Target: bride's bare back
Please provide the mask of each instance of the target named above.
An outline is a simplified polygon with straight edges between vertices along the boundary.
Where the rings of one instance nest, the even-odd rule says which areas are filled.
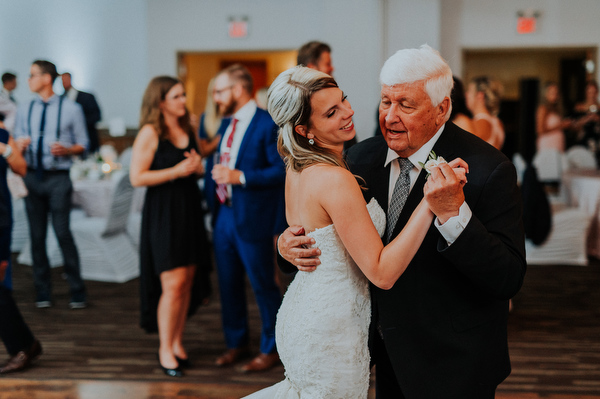
[[[290,225],[302,225],[306,233],[333,224],[344,245],[356,263],[368,279],[380,288],[389,289],[403,272],[416,252],[430,225],[433,217],[425,202],[421,202],[400,235],[385,248],[367,210],[362,191],[355,177],[350,171],[337,166],[322,164],[317,164],[298,172],[288,171],[286,181],[286,214]]]

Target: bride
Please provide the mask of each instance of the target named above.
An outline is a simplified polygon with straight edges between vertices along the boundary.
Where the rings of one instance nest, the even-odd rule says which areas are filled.
[[[321,251],[321,265],[312,273],[298,273],[288,288],[277,317],[276,340],[280,357],[285,367],[285,381],[250,395],[247,399],[278,398],[367,398],[370,360],[368,346],[368,339],[371,310],[368,280],[382,289],[391,288],[413,258],[434,218],[427,204],[427,194],[402,231],[390,244],[384,247],[381,240],[386,224],[385,213],[375,200],[365,203],[359,182],[346,166],[342,155],[344,143],[354,137],[353,111],[346,97],[331,76],[305,67],[295,67],[280,74],[268,91],[268,111],[280,128],[278,148],[286,163],[286,214],[289,225],[301,225]],[[464,185],[466,164],[460,159],[449,164]]]

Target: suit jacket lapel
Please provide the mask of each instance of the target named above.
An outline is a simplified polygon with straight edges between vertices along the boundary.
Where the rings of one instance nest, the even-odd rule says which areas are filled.
[[[410,217],[423,197],[423,190],[427,173],[425,169],[422,169],[410,193],[404,206],[394,229],[393,237],[399,234],[399,233],[408,221]],[[433,151],[439,156],[441,156],[448,161],[454,159],[454,149],[453,138],[455,135],[454,125],[449,122],[447,122],[443,132],[434,146]]]
[[[373,155],[374,161],[368,163],[369,166],[363,170],[356,170],[353,172],[364,178],[369,189],[364,194],[366,202],[369,202],[371,198],[375,198],[383,209],[387,212],[388,204],[388,187],[390,168],[384,166],[388,148],[384,141],[384,145],[379,152]]]

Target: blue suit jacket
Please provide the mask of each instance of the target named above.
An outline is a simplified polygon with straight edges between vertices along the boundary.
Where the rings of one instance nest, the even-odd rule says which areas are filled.
[[[236,162],[235,169],[243,171],[246,179],[246,185],[232,185],[232,207],[234,212],[235,224],[236,229],[243,239],[249,241],[256,241],[272,237],[281,233],[287,226],[285,218],[284,186],[285,182],[285,165],[277,150],[277,138],[278,128],[266,111],[258,108],[246,131],[240,147]],[[205,182],[207,191],[214,198],[216,194],[216,184],[212,178],[211,171],[207,169]],[[215,222],[221,205],[218,200],[208,201],[212,205],[213,223]]]
[[[215,157],[219,155],[217,151],[205,157],[205,166],[204,195],[207,205],[213,215],[215,210],[215,203],[218,202],[215,194],[216,186],[214,180],[210,179],[210,174],[214,165]],[[198,133],[199,138],[208,140],[209,138],[204,126],[205,113],[201,115]],[[223,136],[231,120],[230,118],[223,118],[217,132],[218,135]]]

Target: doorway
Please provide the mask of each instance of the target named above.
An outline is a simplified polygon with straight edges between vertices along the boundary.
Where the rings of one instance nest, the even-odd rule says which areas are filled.
[[[270,85],[273,80],[282,72],[296,65],[297,50],[285,50],[281,51],[239,52],[178,52],[178,67],[179,77],[184,84],[187,95],[187,105],[190,112],[197,117],[203,114],[208,94],[207,92],[210,81],[219,71],[232,64],[239,63],[247,67],[253,76],[255,92]]]

